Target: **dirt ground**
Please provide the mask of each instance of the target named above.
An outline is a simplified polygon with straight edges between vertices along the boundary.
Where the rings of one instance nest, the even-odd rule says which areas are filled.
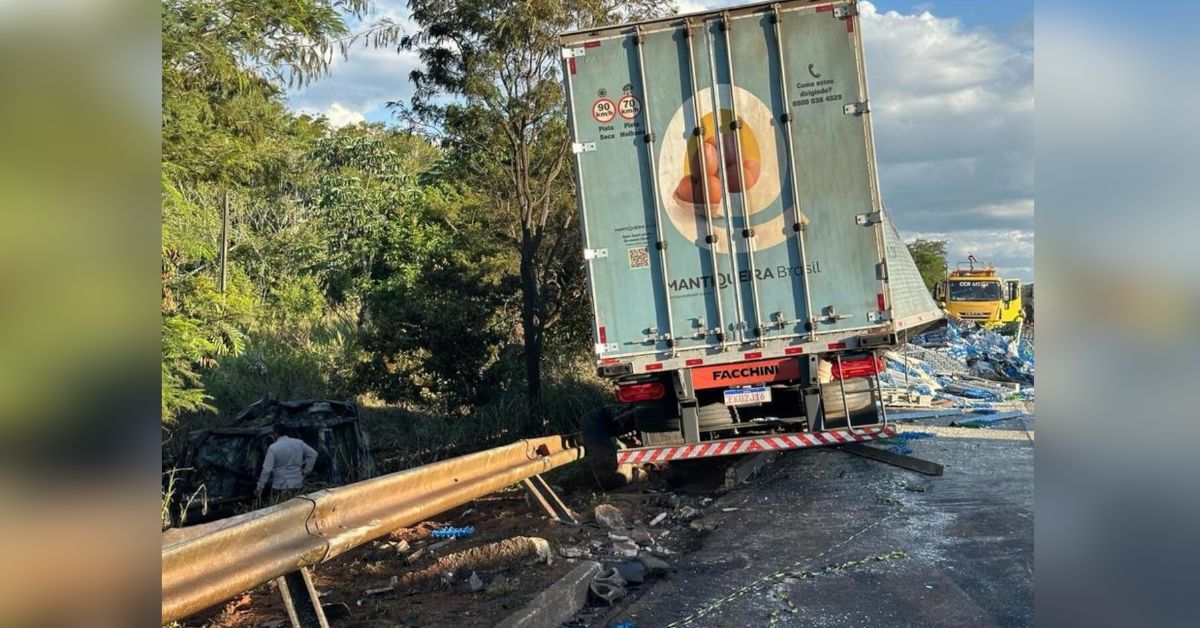
[[[579,467],[549,478],[570,508],[580,515],[582,525],[572,526],[552,521],[519,486],[478,500],[416,527],[399,530],[313,569],[313,578],[331,625],[342,627],[411,626],[490,626],[521,607],[586,557],[621,562],[614,549],[620,538],[638,537],[644,549],[668,561],[694,547],[698,535],[674,514],[692,507],[698,514],[706,497],[720,487],[724,469],[731,459],[712,466],[686,488],[670,487],[665,476],[605,495],[599,492]],[[471,592],[468,572],[415,588],[386,591],[395,578],[433,564],[438,557],[518,536],[545,538],[555,552],[550,563],[520,560],[497,568],[475,570],[484,589]],[[185,626],[232,628],[286,626],[286,613],[275,583],[268,583],[215,609],[184,622]],[[607,503],[622,511],[626,529],[614,530],[595,522],[592,515],[595,505]],[[475,534],[443,543],[429,537],[428,530],[443,526],[475,526]],[[652,527],[646,524],[661,512],[671,515]]]

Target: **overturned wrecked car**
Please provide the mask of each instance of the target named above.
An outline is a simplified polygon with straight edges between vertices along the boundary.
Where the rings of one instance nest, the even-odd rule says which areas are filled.
[[[271,425],[280,421],[290,427],[295,435],[318,451],[318,457],[313,470],[305,479],[305,492],[356,482],[372,476],[375,469],[369,453],[369,439],[354,403],[328,400],[277,401],[268,396],[244,409],[230,426],[197,430],[190,433],[173,492],[175,524],[195,523],[244,511],[254,506],[254,490],[266,451],[273,440]]]

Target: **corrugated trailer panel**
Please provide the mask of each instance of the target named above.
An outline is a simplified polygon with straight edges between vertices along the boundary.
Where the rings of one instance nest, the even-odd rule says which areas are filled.
[[[898,329],[905,329],[927,323],[942,317],[941,311],[924,282],[890,215],[884,212],[884,237],[885,249],[888,266],[888,283],[891,294],[891,314]]]
[[[598,360],[635,358],[637,363],[691,356],[717,361],[739,359],[746,350],[767,350],[889,328],[883,214],[876,183],[860,38],[854,2],[782,2],[563,35],[564,74],[576,153],[578,192],[595,314]]]

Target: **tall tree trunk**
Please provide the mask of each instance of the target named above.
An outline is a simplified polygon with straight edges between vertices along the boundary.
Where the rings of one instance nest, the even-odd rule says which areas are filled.
[[[527,228],[522,228],[520,267],[522,298],[522,321],[525,365],[527,385],[526,397],[527,413],[527,428],[530,433],[537,433],[543,431],[546,425],[546,415],[542,400],[541,362],[544,334],[544,322],[541,315],[541,297],[537,280],[537,237]]]

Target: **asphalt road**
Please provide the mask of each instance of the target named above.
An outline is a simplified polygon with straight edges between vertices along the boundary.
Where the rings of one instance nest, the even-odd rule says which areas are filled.
[[[617,615],[640,627],[663,626],[1025,626],[1033,624],[1033,433],[1032,418],[1008,422],[1007,430],[937,428],[938,436],[908,442],[915,456],[945,464],[945,475],[933,478],[826,448],[785,454],[749,484],[720,498],[705,521],[717,526],[705,537],[702,547],[673,561],[679,571],[653,585]]]

